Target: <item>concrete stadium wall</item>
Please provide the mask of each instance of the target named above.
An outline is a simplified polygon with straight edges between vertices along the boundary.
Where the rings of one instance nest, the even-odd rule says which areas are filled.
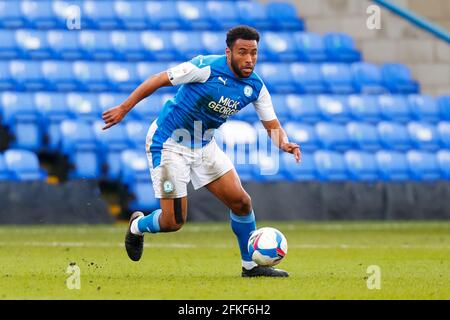
[[[364,59],[371,62],[380,63],[396,61],[410,66],[414,76],[421,84],[422,93],[434,95],[450,94],[450,45],[381,7],[381,30],[369,30],[366,26],[366,22],[369,15],[366,12],[368,6],[375,3],[367,0],[290,0],[298,7],[298,13],[305,19],[307,29],[321,34],[334,31],[349,33],[356,41],[357,46],[363,53]],[[442,27],[450,31],[450,1],[444,0],[394,0],[399,4],[414,11]]]

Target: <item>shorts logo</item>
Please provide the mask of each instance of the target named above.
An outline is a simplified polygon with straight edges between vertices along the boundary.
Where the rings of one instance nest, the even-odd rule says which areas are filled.
[[[249,86],[248,85],[244,87],[244,92],[245,96],[250,97],[252,95],[253,91],[253,89]]]
[[[170,181],[166,180],[163,184],[163,188],[165,193],[169,193],[173,191],[174,187],[173,185]]]

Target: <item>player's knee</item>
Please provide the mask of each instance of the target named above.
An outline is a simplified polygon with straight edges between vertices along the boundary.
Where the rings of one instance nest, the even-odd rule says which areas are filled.
[[[237,200],[232,203],[231,209],[235,214],[240,215],[246,215],[250,212],[252,211],[252,204],[250,196],[246,194],[237,199]]]

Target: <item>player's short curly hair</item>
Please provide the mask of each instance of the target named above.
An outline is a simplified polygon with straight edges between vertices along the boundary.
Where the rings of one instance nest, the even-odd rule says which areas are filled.
[[[239,26],[238,26],[231,29],[227,32],[226,42],[227,46],[231,49],[234,44],[236,40],[240,39],[247,40],[255,40],[259,43],[260,36],[257,30],[249,26],[243,25]]]

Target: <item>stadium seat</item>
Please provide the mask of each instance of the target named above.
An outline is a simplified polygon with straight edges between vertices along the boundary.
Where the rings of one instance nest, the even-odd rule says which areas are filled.
[[[268,14],[268,17],[272,25],[272,29],[277,30],[304,30],[304,23],[302,19],[298,17],[296,7],[292,4],[285,2],[281,2],[271,1],[266,4],[266,10]]]
[[[205,8],[205,4],[198,1],[177,1],[176,4],[177,11],[180,21],[183,26],[183,30],[210,30],[214,28],[214,24],[209,17],[208,11]]]
[[[327,59],[324,43],[322,38],[319,34],[310,32],[294,32],[293,36],[298,52],[299,60],[309,62],[325,62]]]
[[[39,160],[35,153],[26,150],[14,149],[9,149],[4,152],[4,158],[8,171],[10,171],[12,175],[13,180],[18,181],[46,180],[47,175],[46,171],[40,168],[39,164]]]
[[[84,21],[88,27],[96,29],[116,29],[121,27],[120,20],[116,15],[113,4],[109,1],[103,0],[84,0],[82,10],[82,26]]]
[[[257,164],[257,158],[251,157],[249,153],[241,150],[234,151],[227,149],[226,152],[227,155],[233,163],[236,170],[239,176],[241,181],[252,181],[259,178],[259,172],[257,176],[254,172],[258,169]]]
[[[126,100],[129,95],[130,94],[124,93],[102,93],[98,95],[98,104],[101,113],[109,109],[119,105]],[[127,116],[127,118],[129,117],[134,118],[133,113],[133,108]]]
[[[61,134],[61,152],[68,158],[69,164],[73,167],[69,172],[69,179],[98,179],[100,176],[100,165],[97,154],[97,147],[95,139],[95,135],[90,124],[83,121],[65,120],[62,121],[60,126]]]
[[[110,37],[110,33],[107,31],[100,31],[84,30],[79,32],[79,37],[78,41],[80,48],[83,52],[86,57],[90,60],[99,60],[103,61],[108,60],[115,60],[115,52],[114,52]]]
[[[16,90],[29,90],[27,91],[45,90],[47,87],[47,83],[44,78],[41,71],[41,63],[36,61],[16,60],[11,60],[9,64],[11,77],[12,77],[17,85]]]
[[[146,143],[146,136],[150,125],[146,122],[144,121],[132,120],[131,121],[127,121],[125,124],[125,128],[128,139],[130,142],[132,146],[132,148],[141,149],[145,147]]]
[[[101,119],[101,111],[98,106],[98,97],[96,94],[88,93],[69,93],[66,97],[66,102],[69,109],[73,114],[76,119],[87,121],[93,121]]]
[[[27,26],[36,29],[49,29],[58,27],[59,23],[57,17],[53,14],[52,3],[54,1],[44,0],[38,0],[40,1],[32,0],[25,1],[20,1],[21,7],[21,13],[26,21]]]
[[[389,149],[396,150],[406,150],[411,148],[411,141],[410,136],[405,126],[399,123],[382,121],[382,122],[378,123],[377,127],[378,133],[382,147]]]
[[[13,177],[12,173],[8,170],[4,157],[3,153],[0,153],[0,182],[3,181],[12,180],[13,178]]]
[[[315,125],[316,132],[320,145],[324,149],[332,149],[340,151],[347,150],[351,148],[351,143],[348,137],[346,129],[343,125],[332,123],[320,122]]]
[[[378,102],[377,96],[367,95],[348,95],[348,107],[352,118],[359,121],[363,121],[373,123],[380,121],[380,116],[381,118]]]
[[[288,62],[295,61],[298,59],[297,48],[291,44],[295,41],[289,32],[278,32],[266,31],[261,34],[261,39],[259,43],[260,47],[265,49],[267,56],[266,60],[273,61]]]
[[[16,59],[25,54],[20,49],[16,42],[15,33],[9,30],[1,30],[0,28],[0,59]]]
[[[448,121],[442,121],[438,123],[436,128],[440,137],[440,141],[443,148],[445,148],[450,149],[450,122]]]
[[[265,83],[269,92],[274,93],[291,93],[296,91],[296,85],[289,76],[289,64],[285,63],[262,63],[258,65],[257,64],[256,69],[257,73],[261,76]]]
[[[202,48],[202,40],[200,32],[181,32],[175,31],[171,33],[171,40],[174,47],[177,55],[177,59],[180,61],[185,61],[190,60],[199,54],[199,48]]]
[[[347,101],[347,97],[339,95],[317,95],[317,103],[321,117],[325,120],[340,123],[348,122],[350,119],[350,114],[348,110]]]
[[[329,181],[342,181],[348,178],[347,170],[345,160],[342,154],[334,151],[319,150],[314,153],[314,158],[317,175],[320,180]]]
[[[148,161],[145,150],[142,148],[137,149],[129,149],[121,151],[120,163],[121,167],[120,174],[120,179],[123,184],[127,187],[129,187],[133,184],[140,182],[147,182],[150,178],[150,174],[149,170]]]
[[[351,68],[353,76],[354,82],[355,87],[357,91],[363,94],[380,94],[387,93],[387,89],[383,86],[381,72],[377,65],[372,63],[364,62],[357,62],[352,64]]]
[[[130,191],[134,200],[128,201],[128,211],[136,211],[138,210],[147,212],[151,212],[159,208],[160,208],[160,203],[159,199],[155,198],[154,194],[154,190],[151,183],[150,178],[144,182],[138,182],[130,186]]]
[[[148,18],[150,25],[147,29],[158,30],[179,30],[183,28],[183,25],[180,18],[177,10],[175,1],[146,1],[146,14]]]
[[[290,115],[290,111],[286,103],[286,100],[285,95],[276,94],[272,94],[274,95],[271,95],[273,105],[278,119],[282,122],[286,121],[291,119]],[[252,108],[252,107],[253,106],[249,107]]]
[[[212,1],[206,1],[206,7],[207,13],[213,23],[215,28],[219,30],[224,30],[229,29],[235,26],[240,24],[239,15],[237,11],[237,8],[233,2],[227,1],[218,1],[214,0]]]
[[[104,67],[104,64],[99,62],[95,62],[75,61],[72,65],[74,77],[83,89],[83,91],[93,91],[97,92],[110,91],[111,87],[106,78]]]
[[[326,33],[323,38],[324,43],[328,61],[340,62],[344,62],[346,63],[360,61],[361,59],[361,53],[357,50],[353,40],[348,34],[342,33]]]
[[[24,16],[21,11],[21,3],[18,1],[2,0],[4,1],[0,1],[0,28],[15,29],[27,26],[27,22]]]
[[[81,29],[85,30],[87,27],[87,19],[83,19],[83,0],[71,0],[69,1],[51,1],[52,5],[52,15],[56,18],[59,28],[68,29],[72,31]]]
[[[406,153],[406,157],[409,165],[409,169],[411,174],[412,179],[419,180],[436,180],[440,178],[441,174],[438,162],[434,153],[416,150],[412,150]]]
[[[42,62],[41,67],[42,73],[48,84],[47,90],[58,91],[74,91],[81,90],[84,88],[76,80],[73,73],[72,63],[63,61],[48,60]]]
[[[103,121],[98,120],[93,123],[93,131],[94,131],[97,143],[97,149],[100,153],[100,161],[106,165],[106,178],[111,180],[119,178],[121,167],[120,163],[121,151],[131,148],[131,143],[129,140],[124,124],[120,123],[117,124],[107,130],[103,130],[104,125],[105,125]]]
[[[288,94],[286,97],[286,104],[289,109],[291,115],[293,120],[305,122],[310,123],[314,123],[320,120],[321,117],[318,109],[316,96],[312,95],[303,95]]]
[[[225,40],[220,32],[214,32],[206,31],[201,33],[202,45],[202,47],[205,52],[205,54],[224,54]]]
[[[237,120],[229,120],[221,126],[219,130],[216,130],[215,136],[218,142],[223,142],[225,148],[226,148],[225,152],[231,151],[233,150],[250,152],[250,147],[256,146],[257,142],[258,134],[257,130],[250,124],[246,122]]]
[[[410,113],[413,119],[421,121],[436,122],[440,119],[440,111],[438,106],[434,98],[429,95],[412,94],[407,97],[408,106],[409,106]]]
[[[154,94],[142,100],[131,110],[130,115],[135,119],[144,120],[148,121],[150,126],[151,121],[155,120],[159,113],[163,107],[163,103],[162,99],[163,95],[159,94]]]
[[[171,37],[171,33],[167,31],[145,31],[141,33],[141,41],[144,49],[148,51],[151,56],[151,59],[157,61],[177,61],[177,54],[172,44]]]
[[[280,161],[283,161],[284,174],[289,180],[294,181],[309,181],[317,179],[314,158],[314,154],[307,152],[303,152],[304,149],[302,147],[301,164],[297,163],[293,155],[288,153],[282,153]]]
[[[434,125],[428,123],[422,122],[411,122],[407,124],[407,128],[410,136],[413,147],[420,149],[427,150],[431,150],[433,151],[439,149],[440,145],[439,133]]]
[[[121,27],[122,25],[125,29],[134,30],[142,30],[150,27],[150,23],[147,21],[146,10],[145,6],[146,2],[142,1],[116,0],[118,1],[114,1],[113,6],[115,17],[119,20]]]
[[[404,96],[400,95],[378,95],[378,104],[380,109],[380,113],[383,119],[392,121],[401,122],[406,122],[411,120],[411,115],[408,106],[407,102]]]
[[[383,180],[390,181],[396,181],[409,180],[410,178],[409,166],[405,154],[397,151],[392,151],[382,150],[377,152],[375,156],[376,158],[379,170],[380,176]]]
[[[444,149],[442,149],[436,153],[437,160],[441,171],[441,176],[443,179],[450,180],[450,150]]]
[[[142,33],[138,31],[124,31],[116,30],[109,33],[110,37],[110,41],[113,47],[115,58],[115,60],[121,60],[138,61],[143,60],[152,59],[151,53],[146,50],[141,40]]]
[[[383,79],[384,85],[389,89],[391,93],[401,93],[405,94],[410,93],[418,93],[420,88],[418,83],[412,77],[409,68],[404,65],[400,64],[392,63],[387,63],[382,66],[381,71]]]
[[[378,172],[378,166],[375,157],[372,153],[362,151],[350,150],[345,153],[344,156],[349,176],[352,180],[361,181],[375,181],[379,179]]]
[[[316,151],[319,147],[319,142],[315,130],[314,126],[297,122],[286,122],[283,126],[290,140],[300,145],[302,150],[309,151]]]
[[[238,12],[240,16],[240,20],[243,24],[252,26],[259,30],[267,30],[271,29],[273,30],[276,28],[272,28],[271,22],[268,18],[268,14],[266,8],[264,4],[258,2],[248,1],[237,1],[236,4]]]
[[[105,72],[107,81],[109,82],[116,91],[132,92],[139,84],[136,68],[134,63],[121,63],[109,62],[105,64]]]
[[[271,182],[282,181],[286,179],[284,172],[286,171],[283,166],[284,162],[281,159],[281,155],[278,149],[273,149],[272,152],[263,152],[262,150],[254,151],[254,154],[250,154],[250,157],[254,157],[257,159],[257,163],[253,168],[253,180],[264,182]]]
[[[349,122],[346,126],[348,136],[353,146],[361,150],[372,151],[376,150],[380,148],[380,143],[376,126],[368,123],[360,122]]]
[[[450,95],[443,95],[437,99],[437,102],[443,119],[446,120],[450,120]]]
[[[320,67],[318,64],[308,63],[291,63],[290,66],[290,73],[294,82],[296,86],[296,90],[298,93],[311,94],[316,94],[325,93],[327,89],[325,85]]]
[[[10,65],[8,61],[4,61],[0,61],[0,89],[1,91],[12,90],[21,90],[21,89],[15,79],[12,75],[10,69]]]
[[[89,58],[87,54],[80,49],[79,40],[79,36],[78,32],[70,32],[59,30],[50,30],[46,32],[47,40],[48,45],[52,53],[52,57],[59,59],[72,60]]]
[[[353,78],[350,67],[346,64],[340,63],[323,63],[321,66],[322,77],[326,87],[327,92],[335,94],[350,94],[355,92]]]

